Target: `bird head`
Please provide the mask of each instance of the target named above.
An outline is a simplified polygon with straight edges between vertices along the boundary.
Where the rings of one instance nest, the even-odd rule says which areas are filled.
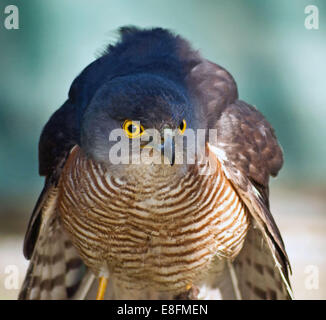
[[[100,87],[85,110],[81,123],[81,145],[83,149],[91,158],[108,166],[128,166],[135,163],[146,166],[148,171],[155,164],[162,166],[176,167],[176,142],[181,140],[187,129],[194,127],[193,107],[183,85],[164,77],[153,74],[140,73],[117,77],[108,81]],[[181,158],[187,146],[185,143],[179,151]],[[181,159],[181,166],[185,165]]]

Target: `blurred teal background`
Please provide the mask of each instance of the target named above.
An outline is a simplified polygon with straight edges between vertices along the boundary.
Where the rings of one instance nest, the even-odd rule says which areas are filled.
[[[238,85],[240,98],[256,106],[272,124],[284,150],[285,164],[278,178],[272,182],[272,195],[276,198],[274,207],[280,209],[274,215],[283,214],[276,220],[290,228],[289,232],[301,230],[295,223],[297,211],[290,213],[293,202],[300,210],[307,208],[300,216],[312,219],[315,207],[318,221],[314,220],[319,227],[325,222],[326,170],[326,129],[326,2],[321,0],[203,0],[155,1],[109,0],[48,0],[10,1],[0,0],[0,206],[0,238],[16,233],[21,240],[30,213],[41,189],[43,179],[38,176],[37,144],[41,129],[51,115],[66,99],[70,84],[80,71],[96,58],[107,44],[117,40],[117,27],[131,24],[144,27],[159,26],[169,28],[188,39],[204,56],[226,68],[234,77]],[[6,30],[3,24],[5,18],[4,9],[9,4],[17,5],[19,12],[19,30]],[[319,8],[319,30],[306,30],[304,8],[311,3]],[[315,296],[312,292],[301,295],[320,298],[324,294],[320,292]],[[294,250],[306,250],[295,246],[295,241],[291,237],[289,242],[293,241]],[[321,251],[325,252],[324,242],[318,242]],[[326,262],[324,252],[318,265]],[[325,229],[320,238],[324,241]],[[298,272],[304,273],[304,265]]]

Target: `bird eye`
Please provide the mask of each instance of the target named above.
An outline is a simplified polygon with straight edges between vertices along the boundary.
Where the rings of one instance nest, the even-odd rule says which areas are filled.
[[[125,120],[123,124],[123,129],[126,134],[129,138],[135,138],[141,136],[144,132],[144,127],[137,122],[130,120]]]
[[[186,125],[186,121],[187,120],[183,119],[178,128],[180,133],[183,134],[184,134],[184,133],[186,129],[187,123]]]

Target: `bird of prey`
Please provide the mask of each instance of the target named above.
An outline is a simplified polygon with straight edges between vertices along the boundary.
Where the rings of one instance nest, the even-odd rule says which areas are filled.
[[[72,83],[67,100],[51,117],[43,129],[39,144],[39,174],[45,177],[45,184],[30,219],[24,242],[24,255],[30,262],[18,299],[291,299],[292,295],[289,279],[290,265],[279,230],[270,212],[269,199],[269,176],[276,176],[283,163],[283,155],[272,127],[256,108],[239,99],[236,83],[230,73],[220,66],[204,58],[182,37],[162,28],[143,29],[128,26],[120,29],[120,39],[113,45],[109,45],[101,56],[85,68]],[[204,132],[204,142],[196,147],[194,161],[176,161],[176,139],[185,138],[187,132]],[[112,155],[121,140],[127,141],[128,150],[115,153],[123,160],[135,150],[132,144],[139,140],[140,151],[158,155],[162,162],[116,162]],[[126,134],[118,139],[111,138],[116,129]],[[148,138],[150,130],[158,132],[160,139]],[[185,142],[180,151],[187,151],[192,145]]]

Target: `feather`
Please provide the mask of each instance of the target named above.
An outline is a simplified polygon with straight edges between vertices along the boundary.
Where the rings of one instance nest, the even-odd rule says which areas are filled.
[[[229,271],[232,284],[232,286],[235,296],[236,300],[242,300],[242,296],[241,291],[239,287],[239,283],[237,275],[234,267],[231,261],[229,260],[228,259],[227,264]]]
[[[226,176],[230,181],[251,214],[254,226],[260,231],[253,232],[252,226],[246,237],[245,247],[240,252],[240,257],[244,255],[249,256],[249,254],[254,266],[255,251],[256,247],[250,244],[260,242],[264,243],[264,258],[268,263],[266,261],[266,270],[271,271],[269,274],[274,274],[274,286],[269,282],[262,285],[261,293],[260,297],[271,298],[275,297],[275,299],[280,297],[283,299],[294,297],[293,296],[288,277],[289,262],[280,233],[272,216],[260,193],[244,174],[228,162],[227,156],[219,148],[208,143],[208,148],[216,158],[214,160],[220,162],[222,168]],[[242,272],[238,271],[237,281],[246,281],[247,277],[250,273]],[[242,291],[245,285],[241,284],[241,296],[246,299],[246,295],[244,295]],[[259,273],[257,270],[263,267],[259,267],[252,272],[258,277]],[[255,287],[256,283],[253,275],[251,285]],[[241,265],[241,258],[237,258]],[[258,251],[257,256],[261,255]],[[232,282],[235,282],[234,276]],[[275,287],[280,285],[280,288]]]
[[[56,212],[57,191],[55,187],[47,192],[48,198],[44,200],[44,205],[42,209],[42,219],[39,233],[23,285],[19,294],[19,299],[29,299],[34,300],[43,299],[68,299],[72,297],[80,285],[80,281],[86,270],[86,268],[72,244],[62,228]]]
[[[233,263],[239,286],[241,293],[243,299],[270,299],[275,300],[292,299],[293,295],[287,279],[286,280],[282,274],[282,270],[276,265],[275,260],[265,239],[260,229],[256,227],[251,227],[247,235],[244,246],[239,255],[238,255]]]

